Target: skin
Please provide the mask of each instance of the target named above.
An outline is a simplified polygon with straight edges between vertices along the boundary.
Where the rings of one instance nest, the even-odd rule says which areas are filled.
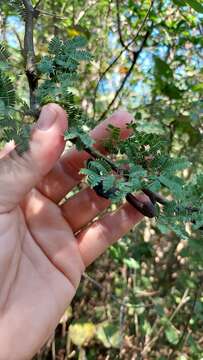
[[[57,104],[49,104],[43,108],[38,123],[34,128],[31,135],[29,151],[20,157],[15,150],[13,143],[9,143],[0,153],[0,291],[0,360],[23,360],[31,359],[39,350],[53,332],[66,308],[73,298],[85,268],[144,217],[127,203],[113,213],[109,213],[102,217],[92,224],[90,222],[102,211],[109,206],[109,201],[97,196],[93,190],[86,188],[67,200],[62,205],[58,205],[66,194],[81,181],[81,176],[77,173],[89,156],[84,152],[77,152],[74,148],[64,153],[65,144],[63,135],[68,126],[65,112]],[[123,139],[130,134],[125,125],[133,119],[125,110],[119,110],[92,131],[91,136],[97,140],[97,148],[101,149],[100,141],[107,136],[106,126],[110,123],[120,127]],[[47,129],[52,118],[55,122]]]

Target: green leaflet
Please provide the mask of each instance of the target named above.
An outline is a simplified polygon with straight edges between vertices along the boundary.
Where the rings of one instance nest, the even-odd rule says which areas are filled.
[[[115,180],[115,176],[111,175],[108,175],[108,177],[107,175],[103,181],[103,188],[105,192],[109,190],[113,187]]]
[[[203,13],[203,6],[199,1],[193,0],[173,0],[174,4],[181,7],[184,6],[188,5],[193,8],[193,9],[199,13]]]
[[[85,168],[80,170],[80,174],[82,174],[88,176],[88,180],[87,178],[88,184],[92,187],[93,187],[99,184],[101,180],[102,179],[103,179],[100,175],[96,174],[93,170],[89,169],[85,169]]]
[[[181,193],[183,185],[183,181],[179,178],[174,176],[167,176],[167,174],[163,174],[165,175],[160,175],[159,178],[160,183],[168,188],[173,193],[177,196]]]
[[[169,65],[159,57],[155,56],[154,59],[155,62],[154,73],[157,84],[158,89],[159,87],[160,92],[167,96],[171,99],[180,99],[182,96],[182,92],[175,84],[174,75],[173,77],[173,72]]]
[[[8,59],[10,55],[4,44],[5,43],[0,43],[0,61],[3,62],[7,62]]]
[[[177,330],[174,325],[170,324],[168,324],[166,329],[165,332],[166,337],[169,342],[170,343],[174,345],[178,343],[179,339],[178,331]]]
[[[50,53],[54,55],[55,54],[59,54],[61,52],[62,48],[63,45],[61,40],[56,36],[57,37],[52,38],[49,44],[49,45],[48,49]]]
[[[187,4],[191,6],[194,10],[200,13],[203,13],[203,6],[199,1],[193,0],[184,0]]]
[[[98,174],[103,176],[107,175],[112,171],[111,167],[106,161],[102,159],[99,159],[95,161],[90,161],[88,164],[88,168],[93,170]]]
[[[15,101],[16,99],[14,86],[12,82],[8,76],[2,73],[4,72],[0,71],[0,102],[1,100],[4,104],[6,108],[10,108],[14,106],[15,105]]]
[[[163,167],[162,166],[162,171],[165,173],[174,173],[180,170],[182,170],[189,167],[191,165],[190,162],[184,159],[178,158],[172,159],[174,158],[171,158],[167,159]]]
[[[49,44],[49,55],[42,58],[38,65],[38,72],[46,76],[46,77],[38,89],[36,94],[39,104],[42,105],[48,102],[52,101],[60,103],[68,113],[69,117],[69,127],[74,126],[80,128],[80,122],[86,118],[79,107],[75,105],[73,93],[69,88],[74,86],[78,79],[78,74],[77,72],[80,62],[85,61],[90,61],[92,57],[89,52],[83,49],[86,44],[86,39],[82,37],[78,36],[63,42],[58,37],[54,37]],[[86,141],[83,139],[81,138],[82,143]]]

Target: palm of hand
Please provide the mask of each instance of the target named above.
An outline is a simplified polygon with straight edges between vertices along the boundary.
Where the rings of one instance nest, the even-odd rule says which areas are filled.
[[[66,127],[66,117],[61,108],[53,104],[43,109],[43,117],[50,116],[50,111],[55,112],[56,120],[54,124],[48,131],[34,130],[30,144],[30,152],[20,159],[14,151],[0,161],[1,172],[0,205],[0,289],[0,360],[19,360],[30,359],[40,348],[52,333],[66,308],[72,299],[74,295],[85,267],[97,258],[109,245],[117,240],[135,224],[142,219],[142,215],[137,212],[128,203],[121,207],[117,212],[106,215],[92,224],[88,225],[97,215],[109,205],[109,201],[98,197],[93,190],[86,188],[66,201],[62,206],[57,205],[67,192],[71,190],[80,180],[78,171],[88,157],[86,153],[79,153],[74,149],[59,159],[64,147],[64,141],[62,135]],[[132,119],[126,112],[120,111],[107,121],[123,128],[122,133],[123,138],[129,134],[124,125]],[[104,122],[91,133],[98,140],[104,137],[107,123]],[[76,237],[73,232],[78,232]]]
[[[66,222],[59,208],[51,201],[35,190],[27,198],[22,208],[18,207],[7,214],[0,215],[0,223],[1,243],[3,251],[0,256],[3,258],[5,272],[1,273],[1,286],[0,307],[5,314],[1,322],[2,329],[8,327],[13,333],[12,340],[15,339],[16,346],[15,351],[17,359],[22,359],[21,350],[25,351],[27,347],[27,359],[29,356],[31,347],[34,354],[44,342],[51,333],[46,330],[55,328],[66,307],[71,300],[74,294],[84,267],[72,230]],[[4,330],[4,334],[0,334],[0,338],[6,340],[7,333]],[[41,208],[35,214],[37,207]],[[4,327],[2,321],[5,321]]]

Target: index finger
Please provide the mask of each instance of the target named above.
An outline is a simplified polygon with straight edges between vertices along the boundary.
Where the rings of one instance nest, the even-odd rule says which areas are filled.
[[[53,201],[57,203],[61,201],[68,192],[73,188],[81,181],[82,177],[79,173],[79,170],[83,167],[85,162],[89,157],[88,153],[84,151],[78,151],[74,148],[67,151],[58,161],[54,167],[38,186],[38,190]],[[109,136],[109,133],[107,129],[109,124],[111,124],[121,129],[120,134],[121,138],[124,139],[128,137],[131,131],[127,126],[133,120],[133,116],[123,109],[119,109],[110,117],[95,127],[90,133],[91,137],[96,141],[95,147],[103,153],[102,145],[101,141]]]

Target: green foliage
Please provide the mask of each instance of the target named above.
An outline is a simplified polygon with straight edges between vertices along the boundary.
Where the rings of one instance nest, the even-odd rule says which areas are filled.
[[[166,337],[169,342],[170,343],[174,345],[176,345],[178,343],[179,339],[178,333],[176,328],[173,325],[169,324],[168,325],[165,331],[165,333]]]
[[[174,83],[173,72],[167,63],[161,59],[157,57],[155,57],[155,67],[154,71],[155,75],[157,88],[159,88],[160,92],[167,96],[171,99],[181,99],[182,93],[181,95],[181,91]]]
[[[188,159],[172,158],[167,154],[167,142],[164,136],[150,133],[145,128],[141,131],[133,122],[129,126],[132,132],[128,139],[122,140],[120,136],[120,130],[115,126],[109,126],[109,136],[103,145],[118,157],[113,168],[109,162],[96,155],[95,159],[88,162],[87,169],[82,169],[81,173],[86,175],[88,184],[102,195],[102,190],[105,198],[109,195],[114,202],[118,203],[130,193],[140,191],[144,188],[153,191],[159,191],[163,188],[167,189],[175,199],[171,202],[166,203],[164,207],[157,207],[157,216],[160,220],[158,228],[165,231],[171,229],[180,237],[188,238],[184,223],[194,222],[196,227],[203,223],[203,215],[200,206],[198,213],[180,211],[180,204],[184,203],[185,208],[189,208],[191,202],[195,203],[190,192],[189,204],[186,200],[187,186],[178,174],[190,165]],[[40,107],[50,101],[57,102],[65,108],[69,117],[70,130],[65,135],[65,139],[75,143],[78,150],[89,149],[93,146],[93,141],[83,129],[84,124],[88,124],[90,120],[80,106],[76,105],[72,88],[78,79],[78,68],[81,61],[90,61],[92,57],[84,48],[86,44],[86,38],[79,36],[63,41],[56,37],[51,40],[48,47],[49,55],[43,57],[37,66],[41,80],[40,85],[36,93],[37,101]],[[3,133],[6,139],[13,138],[19,146],[28,142],[29,124],[23,130],[19,128],[18,121],[13,121],[9,111],[15,106],[15,91],[10,78],[0,72],[1,106],[5,115],[2,119],[5,128]],[[174,84],[173,72],[167,63],[155,56],[155,80],[160,91],[171,99],[179,99],[181,92]],[[0,50],[5,59],[9,57],[3,45]],[[21,149],[27,149],[25,144]]]
[[[10,4],[10,7],[14,9],[17,13],[18,15],[22,16],[23,19],[25,19],[26,13],[26,9],[24,5],[22,0],[11,0],[9,6]]]
[[[185,3],[190,5],[194,10],[200,13],[203,13],[203,7],[199,1],[193,0],[185,0]]]
[[[44,104],[47,102],[53,101],[58,102],[64,106],[70,116],[70,120],[75,124],[75,122],[81,115],[81,110],[74,105],[73,96],[72,92],[68,89],[73,86],[78,78],[77,70],[81,61],[90,61],[92,58],[90,54],[85,50],[80,50],[86,46],[86,39],[80,36],[62,42],[60,39],[56,37],[52,39],[49,45],[49,56],[45,56],[38,64],[38,69],[45,79],[40,86],[37,93],[37,98],[40,105]]]
[[[63,42],[56,37],[51,40],[49,47],[49,51],[50,55],[42,58],[38,65],[38,71],[43,80],[37,91],[36,95],[39,109],[43,105],[50,102],[57,102],[65,108],[69,116],[69,125],[74,124],[73,132],[69,131],[67,135],[67,139],[71,139],[74,131],[74,137],[77,137],[77,143],[78,148],[92,145],[93,141],[83,132],[81,127],[86,121],[87,117],[75,103],[73,93],[69,90],[78,78],[77,70],[80,62],[86,60],[92,60],[90,55],[86,50],[81,50],[86,44],[86,40],[80,36]],[[0,79],[1,123],[5,128],[2,134],[2,138],[5,142],[13,138],[17,144],[17,148],[20,153],[28,148],[29,130],[29,125],[24,124],[24,129],[20,125],[18,120],[19,116],[15,114],[15,118],[11,115],[15,110],[16,96],[13,84],[9,77],[0,71]],[[8,53],[5,47],[1,44],[0,51],[0,55],[3,62],[7,61]],[[20,111],[24,116],[32,114],[31,109],[27,106],[25,107],[22,101]]]
[[[26,151],[28,147],[28,143],[30,135],[30,124],[28,123],[22,126],[21,117],[16,111],[15,107],[17,102],[21,105],[21,110],[26,112],[28,108],[23,102],[17,99],[16,90],[14,84],[8,74],[0,70],[0,124],[1,128],[0,137],[0,141],[4,143],[10,141],[11,139],[14,140],[17,147],[19,153]],[[6,48],[1,44],[0,51],[0,56],[4,63],[8,61],[9,54]]]
[[[2,73],[4,72],[0,71],[0,101],[5,108],[5,112],[11,108],[15,105],[15,91],[14,86],[12,82],[8,76]]]
[[[195,0],[173,0],[174,4],[176,4],[176,5],[181,7],[184,6],[188,5],[197,12],[199,13],[203,13],[203,7],[201,3],[199,1]]]
[[[157,208],[158,225],[160,230],[165,233],[172,229],[180,237],[184,239],[188,239],[189,235],[185,229],[185,223],[195,222],[193,229],[197,228],[197,223],[200,227],[203,222],[203,215],[201,203],[202,189],[200,189],[202,179],[202,175],[198,176],[196,181],[193,180],[194,184],[186,183],[179,175],[181,171],[190,167],[190,162],[183,158],[171,158],[166,152],[167,149],[163,138],[143,133],[135,132],[127,139],[123,140],[117,139],[115,149],[120,149],[120,154],[117,166],[117,171],[113,171],[111,166],[102,159],[92,160],[88,161],[87,169],[81,171],[87,178],[88,184],[93,187],[98,184],[102,184],[104,192],[112,188],[115,190],[111,194],[112,201],[118,203],[129,193],[133,193],[141,190],[144,188],[153,191],[159,191],[166,188],[174,198],[174,200],[166,202],[165,205]],[[198,210],[192,210],[191,204],[193,204],[193,208]]]
[[[122,36],[126,44],[131,41],[131,49],[138,49],[145,32],[150,30],[150,35],[132,72],[129,76],[122,91],[110,107],[112,111],[120,106],[128,109],[135,117],[130,138],[124,141],[120,139],[121,133],[117,126],[108,127],[108,136],[102,144],[109,152],[108,158],[121,170],[121,174],[111,170],[98,156],[87,162],[86,168],[81,170],[85,182],[110,198],[117,204],[124,200],[128,191],[140,191],[143,187],[162,194],[166,201],[165,205],[156,204],[157,219],[143,221],[87,270],[99,284],[98,291],[94,283],[84,279],[73,304],[72,316],[59,325],[53,345],[57,357],[86,357],[90,359],[105,358],[114,359],[121,355],[126,360],[139,356],[155,360],[168,358],[180,360],[203,359],[202,336],[203,317],[202,282],[203,247],[202,242],[202,195],[203,191],[202,164],[202,56],[202,6],[201,1],[171,0],[154,3],[148,19],[137,37],[137,32],[149,8],[149,0],[120,2]],[[119,42],[116,9],[106,0],[94,2],[90,0],[51,1],[46,0],[37,5],[41,12],[35,22],[34,34],[40,87],[37,93],[38,107],[51,101],[57,102],[66,108],[71,126],[65,135],[66,140],[74,143],[79,150],[94,149],[94,143],[88,134],[109,105],[131,64],[131,53],[125,52],[106,73],[95,90],[101,75],[123,49]],[[8,108],[2,100],[0,105],[2,142],[13,138],[24,152],[28,144],[29,128],[33,120],[33,113],[29,105],[29,93],[24,74],[24,61],[18,41],[11,39],[11,28],[16,29],[23,46],[23,30],[26,13],[21,1],[1,2],[6,26],[1,38],[6,41],[0,51],[0,67],[2,74],[11,81],[15,90],[15,104]],[[85,43],[89,38],[88,47],[94,55],[94,62],[92,67],[88,56],[84,56],[84,46],[76,47],[76,34]],[[95,335],[80,345],[90,323],[97,329]],[[68,330],[70,323],[75,324],[76,341],[69,337]],[[190,300],[180,307],[186,290]],[[68,57],[64,47],[66,39],[72,56]],[[87,326],[80,326],[78,319],[85,316]],[[51,356],[47,349],[39,357],[45,359]],[[47,50],[51,34],[58,34],[51,41]],[[18,20],[17,13],[23,15],[23,21]],[[8,58],[5,49],[12,55]],[[123,211],[123,224],[126,218]],[[33,0],[33,6],[39,2]],[[141,355],[145,348],[146,354]]]
[[[10,55],[7,49],[6,48],[5,44],[1,43],[0,44],[0,62],[7,62],[8,59]]]

